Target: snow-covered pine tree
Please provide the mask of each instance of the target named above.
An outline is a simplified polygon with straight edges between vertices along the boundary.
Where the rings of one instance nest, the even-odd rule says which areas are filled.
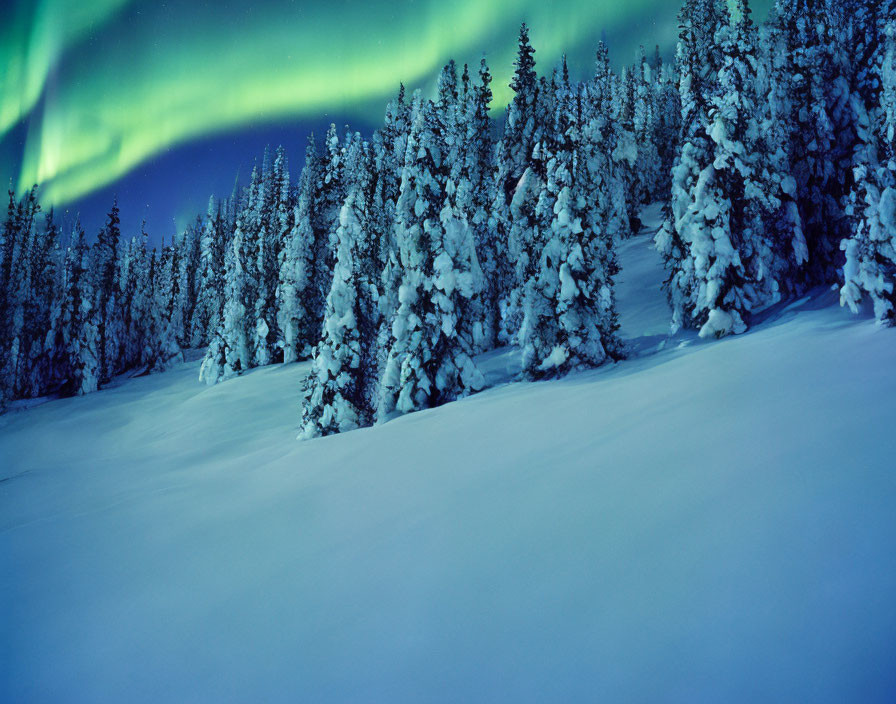
[[[616,143],[613,157],[617,164],[618,173],[624,185],[624,193],[629,221],[625,230],[621,235],[626,236],[640,232],[641,222],[639,217],[641,201],[639,190],[638,157],[641,148],[635,128],[636,69],[625,66],[618,80],[613,83],[615,90],[614,97],[613,117],[616,129]]]
[[[523,375],[532,379],[559,375],[574,369],[592,367],[622,355],[618,337],[612,277],[617,271],[611,235],[600,229],[612,218],[612,203],[602,187],[610,181],[590,181],[591,172],[587,169],[580,120],[581,102],[564,69],[555,93],[555,112],[550,128],[545,130],[540,148],[542,158],[546,159],[545,177],[535,210],[537,248],[533,253],[538,260],[534,275],[527,279],[524,298],[524,318],[519,337]],[[595,143],[587,151],[601,148]]]
[[[128,325],[126,334],[128,367],[146,367],[147,363],[145,359],[149,324],[153,311],[154,302],[152,292],[152,283],[149,278],[149,257],[148,236],[144,222],[141,227],[140,239],[132,239],[126,263],[128,295],[127,320]]]
[[[673,171],[672,198],[664,224],[656,236],[656,244],[669,274],[665,287],[673,313],[672,328],[696,327],[710,333],[741,332],[746,328],[741,316],[744,305],[739,296],[739,284],[743,277],[743,267],[730,240],[730,230],[727,226],[730,206],[716,177],[714,144],[709,135],[711,105],[719,92],[718,76],[724,59],[715,41],[716,33],[730,22],[728,9],[714,0],[686,0],[679,17],[681,34],[678,49],[679,82],[682,105],[681,139]]]
[[[231,236],[228,226],[224,204],[211,197],[209,201],[206,217],[202,228],[199,245],[198,295],[191,323],[195,343],[200,347],[210,344],[212,334],[219,324],[223,305],[224,281],[224,255]]]
[[[91,284],[90,267],[90,249],[79,220],[74,229],[65,262],[63,302],[61,321],[62,335],[66,352],[65,362],[66,366],[67,392],[79,395],[96,391],[99,383],[99,339],[96,316],[93,306],[95,299]]]
[[[635,204],[641,206],[653,202],[660,192],[661,172],[661,161],[655,139],[658,107],[657,102],[657,88],[660,83],[648,61],[645,49],[641,45],[638,55],[638,61],[633,71],[635,77],[634,84],[633,129],[637,146],[637,158],[635,164]]]
[[[533,151],[540,135],[540,127],[538,123],[539,85],[535,69],[534,50],[529,40],[529,27],[524,23],[520,27],[517,57],[515,61],[515,72],[510,86],[515,94],[506,112],[504,131],[497,148],[495,196],[491,211],[489,227],[494,234],[496,271],[491,276],[498,288],[502,318],[498,338],[507,343],[516,333],[521,317],[518,313],[505,310],[519,299],[522,282],[515,275],[511,240],[513,228],[520,226],[514,223],[512,206],[522,177],[531,165]]]
[[[828,0],[777,0],[765,28],[766,55],[771,79],[770,89],[774,118],[782,124],[779,129],[785,145],[787,167],[793,179],[793,195],[807,248],[807,260],[803,262],[799,251],[793,277],[793,286],[798,289],[835,280],[839,259],[838,245],[846,232],[845,216],[840,201],[845,184],[841,180],[842,160],[839,151],[836,120],[842,113],[836,103],[848,99],[848,85],[832,58],[831,18]]]
[[[5,337],[2,342],[6,343],[6,359],[0,358],[0,365],[5,362],[6,376],[10,398],[22,398],[30,370],[30,351],[32,295],[32,279],[33,269],[30,263],[32,247],[38,237],[38,217],[40,210],[36,188],[32,188],[19,202],[16,208],[11,270],[9,274]]]
[[[179,249],[177,270],[179,299],[177,303],[180,310],[180,318],[182,322],[182,332],[178,342],[181,349],[205,347],[205,331],[200,328],[194,329],[193,324],[200,297],[201,241],[204,225],[202,217],[197,215],[195,221],[187,227],[177,243]]]
[[[416,96],[396,217],[396,238],[399,246],[401,277],[397,309],[392,319],[389,351],[380,387],[377,418],[384,421],[395,413],[405,413],[439,405],[481,388],[485,381],[473,361],[468,343],[458,332],[458,312],[475,293],[474,253],[471,237],[458,237],[459,231],[469,233],[469,229],[455,229],[454,213],[446,211],[446,190],[450,176],[444,158],[444,126],[434,105]]]
[[[183,330],[179,269],[180,250],[172,239],[172,244],[166,247],[162,244],[159,260],[153,271],[154,277],[153,287],[154,297],[154,307],[157,312],[156,339],[150,341],[153,353],[148,365],[150,371],[162,371],[184,358],[178,340],[183,337]]]
[[[611,203],[612,213],[611,219],[602,226],[616,242],[630,235],[630,219],[626,194],[625,170],[629,168],[627,146],[620,147],[620,131],[617,119],[616,88],[616,78],[611,68],[608,50],[604,43],[600,41],[596,54],[594,78],[582,85],[582,120],[584,127],[585,144],[599,144],[600,148],[589,151],[586,166],[592,173],[590,180],[595,183],[605,181],[604,189]]]
[[[98,317],[98,349],[100,364],[100,384],[106,383],[121,370],[119,366],[119,342],[123,337],[123,323],[121,314],[119,285],[120,277],[120,245],[121,239],[119,209],[116,197],[108,214],[105,226],[101,229],[96,242],[92,248],[92,284],[96,298],[94,308]]]
[[[384,127],[374,136],[375,166],[376,182],[373,199],[371,228],[376,235],[378,267],[380,272],[378,280],[380,324],[377,336],[377,378],[381,377],[385,369],[391,333],[391,322],[398,308],[398,297],[401,275],[398,247],[395,230],[395,213],[400,191],[403,167],[405,160],[410,129],[411,107],[405,99],[405,89],[401,84],[397,98],[387,105]]]
[[[257,263],[257,234],[259,230],[261,186],[257,167],[252,172],[250,184],[241,197],[234,227],[234,234],[225,252],[225,270],[224,275],[225,293],[221,319],[213,335],[200,369],[200,380],[210,385],[237,376],[252,367],[252,358],[248,317],[256,299],[255,261]]]
[[[163,356],[161,348],[165,324],[164,318],[165,308],[165,302],[160,291],[160,282],[162,278],[160,271],[162,265],[157,251],[154,247],[148,254],[148,262],[146,272],[147,315],[145,321],[145,334],[141,359],[143,365],[148,372],[156,367],[157,361]],[[161,246],[164,252],[164,241]]]
[[[663,64],[657,47],[654,74],[658,80],[655,85],[656,97],[655,95],[656,113],[654,123],[654,138],[660,162],[658,190],[654,197],[661,202],[668,202],[671,190],[671,175],[676,153],[680,130],[681,102],[673,66]]]
[[[509,207],[510,227],[507,239],[507,255],[511,263],[512,277],[502,309],[501,340],[517,343],[525,314],[524,305],[527,284],[537,273],[538,262],[548,221],[538,215],[537,210],[546,180],[546,165],[549,154],[543,144],[553,138],[548,132],[552,128],[555,108],[555,98],[561,76],[560,68],[555,68],[550,79],[542,76],[539,80],[536,122],[539,127],[539,140],[535,143],[526,169],[518,181]]]
[[[709,132],[715,159],[699,174],[693,201],[682,223],[688,228],[683,234],[692,261],[696,286],[695,296],[690,302],[689,316],[701,327],[700,336],[721,336],[744,329],[753,310],[760,306],[776,302],[780,297],[778,277],[785,267],[781,260],[781,251],[786,243],[775,241],[765,227],[779,214],[781,181],[774,172],[772,151],[763,139],[764,109],[758,75],[758,35],[746,0],[734,0],[732,21],[719,27],[715,38],[722,62],[718,75],[718,90],[709,97]]]
[[[136,238],[132,237],[123,244],[121,257],[119,289],[121,293],[120,303],[122,311],[123,337],[120,343],[120,358],[125,369],[136,365],[140,352],[141,341],[137,332],[137,324],[135,308],[135,300],[138,296],[139,260],[138,243]]]
[[[344,166],[344,156],[347,145],[340,143],[335,124],[331,124],[326,135],[314,212],[317,216],[315,226],[326,237],[321,237],[319,241],[320,250],[316,258],[318,269],[316,273],[316,283],[318,290],[320,303],[319,308],[322,314],[330,286],[333,266],[335,262],[336,248],[335,234],[338,224],[339,213],[346,197]]]
[[[55,390],[52,365],[53,357],[54,331],[57,303],[59,260],[59,236],[52,209],[47,215],[42,228],[36,221],[31,229],[32,238],[28,248],[25,264],[28,268],[29,289],[26,293],[22,334],[20,374],[18,395],[24,398],[41,396]]]
[[[292,228],[291,222],[292,214],[289,184],[289,175],[285,152],[282,146],[277,148],[272,169],[263,174],[264,191],[261,203],[261,217],[258,237],[256,270],[257,274],[257,296],[254,302],[254,325],[252,329],[253,362],[258,367],[282,360],[282,337],[278,324],[278,301],[277,297],[281,252],[288,235]]]
[[[463,105],[463,117],[461,151],[458,167],[452,177],[456,187],[455,202],[472,233],[482,274],[481,311],[475,314],[481,321],[481,331],[478,335],[477,348],[484,351],[496,346],[500,315],[500,289],[497,278],[505,266],[499,265],[498,258],[504,249],[496,242],[495,233],[489,226],[489,211],[494,200],[493,147],[489,109],[492,97],[490,85],[492,79],[486,62],[483,57],[480,62],[478,85],[469,85]]]
[[[16,204],[14,192],[10,189],[8,193],[8,201],[7,214],[0,237],[0,413],[4,410],[13,397],[12,388],[12,365],[10,359],[9,343],[11,340],[13,295],[11,281],[18,234],[16,223]]]
[[[896,20],[886,25],[879,21],[882,49],[878,65],[880,88],[876,91],[878,104],[866,110],[857,105],[860,146],[856,154],[855,183],[850,210],[855,228],[852,236],[842,242],[841,247],[847,256],[844,271],[845,282],[841,290],[841,305],[848,305],[856,313],[865,294],[871,299],[877,321],[886,326],[896,325]]]
[[[315,285],[316,257],[322,250],[321,243],[316,240],[320,233],[314,226],[314,214],[315,192],[319,177],[319,160],[313,135],[310,135],[306,149],[305,162],[300,178],[292,220],[292,227],[281,250],[279,277],[279,300],[278,323],[283,336],[283,362],[288,363],[307,358],[320,332],[321,318],[316,306],[319,300]]]
[[[378,317],[376,279],[378,272],[375,240],[370,229],[374,181],[373,158],[368,145],[357,134],[350,140],[345,156],[346,200],[341,210],[336,235],[337,246],[336,261],[320,340],[314,349],[312,366],[303,389],[303,412],[300,437],[307,439],[350,430],[372,424],[375,410],[377,371],[375,344],[379,322]]]

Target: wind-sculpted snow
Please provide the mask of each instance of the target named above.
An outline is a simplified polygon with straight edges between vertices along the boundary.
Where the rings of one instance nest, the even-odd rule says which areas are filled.
[[[620,250],[619,309],[622,335],[642,356],[556,381],[500,385],[520,365],[517,352],[493,352],[476,360],[493,389],[372,428],[297,443],[297,390],[308,364],[267,367],[214,387],[197,384],[197,360],[156,375],[121,381],[95,395],[54,401],[0,418],[0,700],[5,702],[312,701],[892,702],[896,577],[896,434],[895,332],[853,317],[829,291],[766,311],[750,333],[720,342],[660,335],[669,315],[658,287],[663,275],[648,235],[629,240]]]

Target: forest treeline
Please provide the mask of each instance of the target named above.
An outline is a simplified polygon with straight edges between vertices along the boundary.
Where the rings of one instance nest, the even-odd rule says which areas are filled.
[[[36,188],[19,200],[11,193],[0,248],[0,406],[15,399],[93,391],[124,371],[164,369],[190,348],[206,349],[199,378],[213,384],[263,365],[313,360],[302,391],[301,435],[308,438],[347,430],[463,397],[484,385],[475,357],[507,343],[521,348],[523,377],[537,380],[623,358],[614,293],[617,244],[639,230],[638,214],[646,203],[665,202],[665,220],[654,241],[665,262],[673,328],[693,328],[706,338],[744,332],[756,311],[817,286],[839,286],[842,304],[855,309],[868,298],[881,324],[896,323],[896,8],[893,1],[778,0],[767,21],[756,25],[745,0],[686,0],[679,16],[680,33],[674,64],[641,51],[634,65],[614,73],[605,45],[598,44],[594,76],[573,82],[565,62],[539,77],[526,25],[521,28],[510,102],[498,130],[489,116],[492,98],[488,65],[443,68],[433,100],[402,90],[387,107],[383,126],[368,137],[331,126],[321,146],[310,139],[298,180],[291,180],[285,149],[267,152],[248,183],[223,200],[212,198],[206,213],[159,250],[148,247],[146,234],[123,236],[116,204],[92,245],[79,225],[62,234],[51,212],[42,218]]]

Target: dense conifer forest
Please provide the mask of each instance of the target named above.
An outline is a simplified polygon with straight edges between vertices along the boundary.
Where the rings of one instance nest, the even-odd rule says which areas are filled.
[[[593,77],[575,83],[565,61],[540,75],[526,25],[521,26],[511,101],[495,129],[489,66],[444,66],[434,99],[401,91],[387,106],[383,126],[370,136],[332,126],[321,143],[309,140],[298,180],[292,181],[284,148],[266,153],[247,184],[224,199],[211,198],[207,212],[160,249],[149,248],[146,233],[122,233],[115,203],[102,230],[90,241],[79,223],[63,233],[52,210],[42,213],[38,186],[20,197],[11,192],[0,236],[0,409],[17,399],[93,392],[120,374],[160,371],[182,358],[185,349],[205,349],[200,379],[212,385],[263,365],[313,360],[301,396],[301,436],[308,438],[349,430],[467,396],[485,385],[475,357],[499,346],[518,346],[525,379],[543,379],[625,358],[615,307],[616,247],[641,228],[637,215],[646,204],[664,202],[665,221],[655,240],[665,264],[673,328],[695,328],[703,338],[743,333],[762,309],[820,286],[839,288],[841,303],[855,310],[868,299],[880,324],[896,324],[896,4],[891,0],[779,0],[766,22],[755,24],[746,0],[686,0],[679,15],[679,40],[673,64],[642,50],[632,65],[616,73],[604,44],[597,44]]]

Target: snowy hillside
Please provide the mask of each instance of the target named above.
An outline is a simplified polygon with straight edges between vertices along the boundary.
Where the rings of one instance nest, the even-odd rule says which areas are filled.
[[[669,313],[659,289],[661,271],[648,234],[622,246],[619,306],[631,360],[553,382],[503,384],[518,362],[513,352],[495,352],[482,361],[494,389],[370,429],[298,443],[299,383],[308,365],[267,367],[210,388],[197,384],[198,360],[157,375],[120,381],[108,391],[48,403],[0,418],[0,700],[6,702],[309,701],[601,701],[614,702],[893,701],[896,696],[896,432],[896,333],[841,309],[829,291],[773,310],[753,330],[735,339],[707,343],[690,334],[666,339]]]

